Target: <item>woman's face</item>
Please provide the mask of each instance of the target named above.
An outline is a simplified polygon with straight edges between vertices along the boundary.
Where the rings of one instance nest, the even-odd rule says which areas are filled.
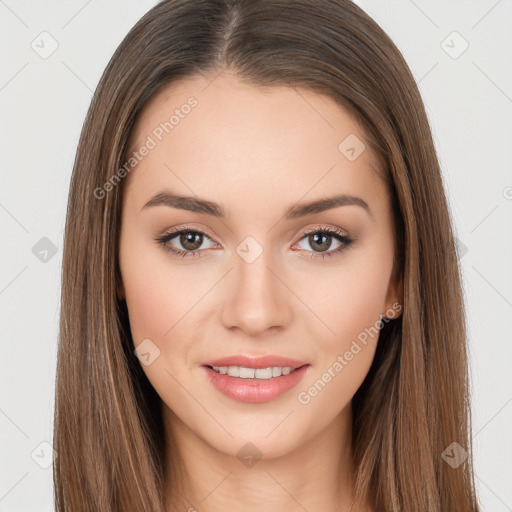
[[[392,275],[394,242],[392,210],[385,183],[360,126],[344,109],[328,98],[303,90],[285,87],[264,89],[246,85],[227,72],[210,82],[200,77],[172,85],[151,100],[138,121],[130,144],[139,161],[125,180],[120,244],[121,294],[126,299],[134,345],[147,377],[163,401],[167,425],[194,434],[211,447],[233,456],[250,441],[263,457],[273,457],[293,451],[350,412],[350,401],[368,372],[375,351],[381,314],[398,317],[399,287]],[[230,357],[247,356],[243,361],[216,361]],[[269,356],[266,361],[253,361],[262,356]],[[235,376],[240,365],[243,377]],[[219,366],[218,372],[206,365]],[[182,235],[170,232],[183,229]]]

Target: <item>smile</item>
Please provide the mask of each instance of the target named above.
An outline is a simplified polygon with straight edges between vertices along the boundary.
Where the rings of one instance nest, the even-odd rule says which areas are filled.
[[[225,375],[247,379],[269,379],[289,374],[296,370],[295,368],[287,367],[270,367],[258,369],[235,366],[210,366],[215,372]]]
[[[217,366],[203,365],[202,369],[206,372],[206,376],[215,389],[232,400],[248,403],[260,403],[269,402],[283,396],[299,384],[311,367],[309,363],[297,368],[287,367],[279,367],[253,368],[234,366]]]

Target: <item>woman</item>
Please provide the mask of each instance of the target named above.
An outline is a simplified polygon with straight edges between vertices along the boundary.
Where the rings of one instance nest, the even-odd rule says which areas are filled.
[[[207,0],[163,0],[138,22],[116,51],[97,87],[79,142],[70,189],[64,248],[60,339],[58,359],[54,442],[58,456],[54,465],[56,511],[290,510],[427,512],[478,511],[472,471],[466,343],[461,285],[451,222],[429,124],[416,84],[401,54],[383,30],[351,1]]]

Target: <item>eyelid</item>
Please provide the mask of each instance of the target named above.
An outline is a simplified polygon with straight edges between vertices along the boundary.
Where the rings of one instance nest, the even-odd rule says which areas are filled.
[[[320,231],[325,232],[335,233],[341,236],[350,237],[350,235],[344,230],[340,228],[319,224],[311,228],[307,228],[301,231],[299,235],[299,240],[306,236],[306,235]]]
[[[304,228],[297,237],[297,242],[301,240],[305,236],[319,231],[335,233],[341,236],[352,238],[347,231],[337,227],[328,226],[324,224],[317,224],[310,228]],[[206,236],[214,242],[216,237],[211,235],[206,228],[198,228],[197,226],[189,225],[184,225],[176,228],[172,228],[164,231],[158,238],[162,238],[167,237],[172,234],[179,234],[180,232],[188,230],[202,234]]]
[[[302,230],[297,240],[292,246],[293,247],[301,241],[307,235],[320,232],[329,234],[335,237],[342,244],[341,248],[336,249],[323,252],[305,251],[310,254],[312,259],[329,257],[339,253],[348,248],[355,239],[344,230],[340,228],[324,225],[317,224],[310,228],[306,228]],[[154,239],[167,251],[183,257],[201,257],[201,253],[209,249],[203,249],[192,251],[184,251],[180,249],[170,248],[168,245],[170,241],[183,232],[194,232],[202,235],[212,241],[215,245],[219,245],[212,236],[208,233],[206,229],[190,225],[185,225],[165,231],[161,236],[159,236]],[[300,248],[300,253],[304,250]]]
[[[186,224],[175,228],[171,228],[167,230],[165,230],[162,234],[157,237],[162,238],[167,237],[173,234],[178,234],[184,231],[189,231],[198,233],[208,237],[211,240],[216,243],[216,237],[210,234],[207,228],[199,227],[191,225]]]

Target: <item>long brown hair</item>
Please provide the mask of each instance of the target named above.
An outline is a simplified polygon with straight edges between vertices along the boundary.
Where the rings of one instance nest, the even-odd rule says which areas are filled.
[[[146,377],[135,354],[125,303],[116,295],[121,281],[118,258],[123,182],[120,169],[126,161],[130,134],[146,102],[165,86],[200,73],[213,77],[228,67],[250,85],[299,87],[329,96],[351,112],[364,126],[369,145],[381,161],[396,212],[396,267],[402,281],[403,315],[383,325],[372,367],[353,400],[353,441],[357,496],[380,512],[477,512],[472,460],[465,318],[460,276],[451,220],[428,119],[416,83],[402,55],[384,31],[362,10],[347,0],[164,0],[151,9],[131,30],[115,52],[98,84],[81,133],[71,180],[65,229],[54,429],[54,491],[57,512],[125,511],[164,512],[164,435],[159,398]],[[442,455],[451,446],[463,454],[470,456],[456,468]],[[166,473],[178,479],[178,460]]]

